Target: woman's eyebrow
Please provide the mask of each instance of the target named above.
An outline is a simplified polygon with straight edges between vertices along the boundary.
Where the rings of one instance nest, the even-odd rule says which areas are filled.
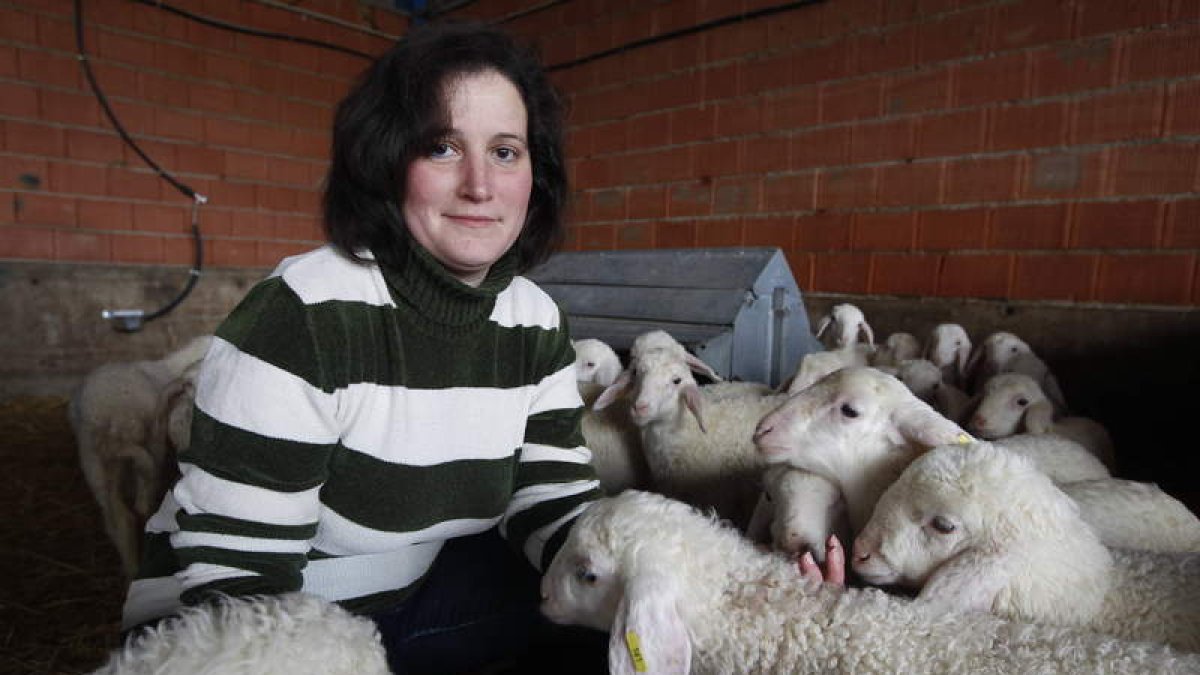
[[[523,144],[527,145],[527,140],[523,134],[502,132],[494,136],[495,139],[508,139],[515,140]]]

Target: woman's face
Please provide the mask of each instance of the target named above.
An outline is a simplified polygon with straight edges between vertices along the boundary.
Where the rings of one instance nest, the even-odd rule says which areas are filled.
[[[500,73],[490,70],[449,79],[444,93],[451,129],[428,154],[413,161],[407,171],[403,217],[412,236],[456,277],[471,286],[478,286],[490,268],[515,242],[524,225],[532,184],[532,167],[527,140],[527,113],[518,89]]]

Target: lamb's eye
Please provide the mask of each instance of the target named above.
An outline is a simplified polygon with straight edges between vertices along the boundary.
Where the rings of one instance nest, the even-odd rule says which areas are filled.
[[[948,534],[954,531],[956,528],[955,524],[943,516],[938,515],[933,517],[930,523],[932,528],[936,531],[943,534]]]
[[[859,412],[855,408],[849,404],[842,404],[840,411],[843,416],[851,418],[855,418],[859,416]]]
[[[1022,397],[1016,400],[1016,402],[1019,407],[1023,407],[1027,406],[1029,402],[1026,398]]]
[[[673,378],[672,382],[674,385],[678,385],[681,383],[682,379],[681,377],[677,377]]]
[[[589,569],[585,567],[581,567],[576,570],[575,576],[579,581],[588,585],[593,585],[597,580],[597,575]]]
[[[593,362],[588,362],[587,361],[586,366],[590,368],[595,367],[595,363]]]

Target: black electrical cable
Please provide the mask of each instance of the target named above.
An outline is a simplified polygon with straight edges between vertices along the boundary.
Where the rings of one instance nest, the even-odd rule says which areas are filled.
[[[300,37],[286,34],[255,29],[228,23],[197,14],[154,0],[133,0],[134,2],[166,11],[211,27],[263,38],[290,42],[328,49],[368,60],[375,60],[375,56],[346,47],[313,39]]]
[[[825,0],[803,0],[796,2],[791,2],[747,12],[741,12],[693,26],[634,41],[615,47],[547,67],[547,71],[555,71],[574,67],[620,53],[685,36],[711,30],[722,26],[765,17],[823,2]]]
[[[183,290],[165,306],[148,314],[140,310],[102,310],[102,317],[113,321],[114,328],[126,332],[135,332],[141,329],[145,322],[159,318],[172,310],[188,296],[196,284],[202,271],[203,255],[203,242],[198,223],[198,207],[208,200],[168,173],[145,153],[130,136],[115,114],[94,76],[85,46],[82,0],[74,0],[74,23],[78,52],[77,56],[90,87],[106,116],[124,142],[132,148],[141,159],[181,193],[193,201],[192,221],[191,225],[194,243],[194,264],[189,273],[189,278]]]

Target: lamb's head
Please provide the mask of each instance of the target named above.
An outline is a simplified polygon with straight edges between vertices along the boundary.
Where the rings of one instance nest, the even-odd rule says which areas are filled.
[[[589,338],[572,341],[576,355],[575,364],[577,381],[581,383],[592,383],[607,387],[615,382],[622,370],[622,365],[615,351],[606,343],[597,339]]]
[[[965,440],[967,435],[959,426],[943,417],[913,394],[897,379],[874,368],[850,367],[831,373],[807,388],[793,395],[759,422],[753,437],[758,449],[769,463],[786,463],[818,474],[843,487],[844,474],[906,449],[922,449]]]
[[[874,344],[873,332],[860,309],[852,304],[845,303],[835,305],[830,309],[830,313],[822,318],[816,336],[819,340],[828,329],[829,333],[828,341],[831,347],[838,348],[844,348],[857,342],[860,334],[864,337],[867,344]]]
[[[1076,505],[1027,459],[987,442],[938,447],[914,460],[878,500],[873,515],[854,541],[851,566],[866,582],[879,585],[896,584],[918,588],[926,585],[934,575],[947,573],[946,563],[955,559],[1002,559],[1013,546],[1028,546],[1035,540],[1063,541],[1073,529],[1087,530],[1079,518]]]
[[[573,526],[567,538],[541,580],[542,614],[556,623],[587,626],[608,631],[615,617],[622,591],[619,561],[621,541],[609,524],[619,517],[619,510],[613,499],[607,498],[593,503],[579,518]]]
[[[631,391],[637,391],[637,398],[641,398],[644,376],[648,370],[662,370],[661,364],[682,364],[685,375],[681,375],[679,381],[672,384],[677,388],[683,387],[689,382],[696,384],[691,372],[700,373],[715,381],[723,380],[710,366],[691,353],[665,331],[657,330],[637,336],[630,350],[630,363],[593,403],[594,410],[601,410]],[[693,405],[699,406],[699,391],[688,389],[688,394],[696,398],[684,402],[691,408],[703,428],[702,416]],[[643,408],[640,422],[635,414],[635,422],[641,425],[658,418],[648,403]],[[668,381],[674,380],[674,373],[679,369],[671,366]]]
[[[1053,406],[1037,382],[1030,375],[1009,372],[993,376],[984,383],[981,392],[981,398],[975,412],[967,424],[967,429],[985,439],[997,439],[1019,433],[1023,421],[1035,420],[1035,426],[1048,428],[1053,412]]]
[[[894,363],[909,359],[918,358],[921,354],[922,350],[919,340],[915,335],[905,332],[896,332],[889,335],[885,340],[882,352],[887,354],[890,360]]]
[[[686,407],[695,417],[701,429],[704,430],[704,398],[688,365],[669,352],[651,351],[640,356],[631,371],[634,396],[632,401],[631,416],[635,424],[641,427],[656,422],[676,420],[682,412],[681,406]]]
[[[968,373],[975,375],[981,368],[989,374],[1004,371],[1009,360],[1020,354],[1032,352],[1032,348],[1023,340],[1013,333],[1001,331],[990,334],[979,344],[974,348],[968,361],[967,368]]]
[[[898,362],[895,375],[915,396],[928,403],[932,403],[937,389],[941,386],[943,374],[941,369],[932,361],[925,359],[909,359]]]
[[[956,381],[961,380],[965,373],[972,346],[970,339],[966,331],[961,325],[952,323],[944,323],[936,326],[931,331],[926,350],[926,358],[932,362],[945,372],[952,372]]]

